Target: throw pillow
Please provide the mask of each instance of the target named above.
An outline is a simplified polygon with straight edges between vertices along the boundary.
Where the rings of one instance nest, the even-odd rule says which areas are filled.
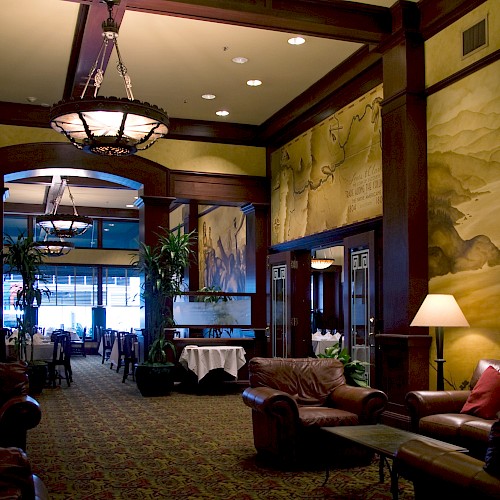
[[[496,476],[500,476],[500,412],[498,413],[499,419],[494,422],[489,435],[487,453],[486,451],[484,470],[489,473]]]
[[[493,366],[489,366],[483,373],[469,396],[461,411],[463,413],[474,415],[486,419],[494,419],[496,414],[500,411],[500,373]]]

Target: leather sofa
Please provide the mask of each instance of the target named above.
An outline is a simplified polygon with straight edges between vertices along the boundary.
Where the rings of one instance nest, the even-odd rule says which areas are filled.
[[[447,451],[436,445],[417,440],[411,440],[401,445],[397,452],[394,463],[399,475],[413,482],[415,495],[415,500],[427,500],[452,498],[456,500],[468,500],[472,499],[491,500],[500,500],[500,477],[489,473],[484,468],[485,462],[472,457],[464,453],[453,451]]]
[[[0,500],[6,499],[41,500],[49,499],[48,491],[45,485],[39,477],[32,473],[31,466],[27,456],[20,448],[11,447],[9,448],[0,448]]]
[[[294,464],[308,456],[320,456],[327,436],[320,428],[347,425],[374,424],[387,405],[387,395],[379,390],[347,385],[343,372],[343,363],[335,359],[323,358],[269,358],[255,357],[250,360],[248,364],[250,386],[242,394],[244,403],[252,409],[252,417],[254,444],[259,456],[283,465]],[[327,444],[329,456],[341,452],[337,449],[333,449]]]
[[[470,455],[480,460],[484,460],[490,431],[495,419],[486,419],[473,415],[459,413],[463,407],[484,371],[490,366],[500,370],[500,360],[490,359],[482,359],[478,363],[470,381],[470,390],[434,391],[411,391],[406,396],[405,401],[411,420],[411,430],[429,437],[444,441],[467,448]]]
[[[22,361],[16,361],[14,362],[0,363],[0,447],[16,447],[26,451],[26,439],[28,430],[35,427],[41,421],[41,411],[39,403],[34,399],[28,395],[29,384],[27,372],[27,364]]]

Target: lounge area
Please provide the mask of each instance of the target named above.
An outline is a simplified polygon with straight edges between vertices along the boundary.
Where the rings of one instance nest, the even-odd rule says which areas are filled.
[[[274,498],[390,499],[475,498],[500,500],[498,432],[500,411],[500,227],[495,219],[500,209],[500,2],[496,0],[240,0],[17,0],[0,6],[0,163],[3,278],[0,283],[0,498],[86,499],[143,498],[246,500]]]

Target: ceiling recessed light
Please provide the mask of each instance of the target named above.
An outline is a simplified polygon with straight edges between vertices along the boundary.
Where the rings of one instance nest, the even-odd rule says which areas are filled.
[[[291,45],[301,45],[305,43],[305,39],[303,37],[297,36],[289,39],[288,38],[288,43]]]
[[[253,79],[255,80],[249,80],[246,82],[248,86],[260,86],[262,83],[263,82],[257,79]]]
[[[244,57],[234,57],[231,61],[237,64],[243,64],[249,61],[248,60],[248,59]]]
[[[224,117],[229,115],[229,112],[226,110],[220,110],[216,112],[216,115]]]
[[[35,102],[38,99],[35,97],[27,97],[26,100],[31,103]]]
[[[217,97],[213,94],[203,94],[201,97],[204,99],[208,100],[212,100],[216,98]]]
[[[134,208],[135,206],[136,205],[132,205],[128,204],[127,206],[126,204],[126,208]]]

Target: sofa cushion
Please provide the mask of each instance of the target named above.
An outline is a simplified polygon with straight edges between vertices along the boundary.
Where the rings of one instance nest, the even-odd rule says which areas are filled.
[[[333,408],[321,407],[321,408],[309,406],[301,406],[299,409],[299,419],[301,424],[306,427],[312,426],[325,427],[331,427],[349,425],[359,425],[359,420],[358,416],[350,412]]]
[[[494,419],[496,414],[500,411],[500,373],[493,366],[489,366],[483,373],[469,396],[461,411],[462,414],[471,414],[486,419]]]
[[[500,477],[500,415],[499,419],[494,422],[491,428],[488,441],[488,447],[486,452],[484,470],[493,475]]]
[[[460,439],[460,429],[466,422],[477,420],[477,417],[471,415],[450,413],[451,414],[441,414],[431,415],[421,418],[419,422],[419,432],[427,436],[441,440],[454,443],[458,443]]]

